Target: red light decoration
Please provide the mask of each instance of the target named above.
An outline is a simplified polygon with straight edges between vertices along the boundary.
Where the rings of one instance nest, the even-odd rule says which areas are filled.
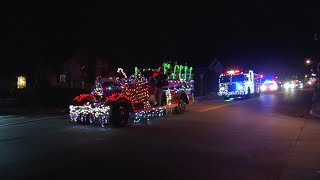
[[[130,101],[130,102],[133,100],[124,94],[114,93],[112,95],[106,98],[106,101],[109,101],[114,102],[120,99],[120,98],[124,98]]]
[[[75,97],[73,100],[76,101],[80,102],[84,100],[85,99],[89,100],[92,99],[96,100],[96,97],[90,94],[82,94],[80,95]]]

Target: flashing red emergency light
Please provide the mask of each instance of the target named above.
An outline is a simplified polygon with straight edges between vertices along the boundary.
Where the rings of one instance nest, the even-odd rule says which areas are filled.
[[[229,70],[228,69],[227,74],[239,74],[240,72],[240,70]]]
[[[260,75],[260,78],[263,78],[263,75]]]

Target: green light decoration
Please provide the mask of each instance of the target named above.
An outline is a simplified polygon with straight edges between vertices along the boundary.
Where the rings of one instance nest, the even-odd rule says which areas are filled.
[[[174,66],[173,79],[175,79],[176,73],[176,69],[178,68],[179,70],[179,65],[176,65]]]
[[[185,81],[187,78],[187,74],[188,66],[184,66],[184,77]]]
[[[166,74],[168,68],[169,70],[171,66],[169,63],[165,63],[163,64],[164,70],[164,74]]]
[[[179,79],[183,79],[185,80],[189,79],[190,80],[192,79],[192,75],[193,67],[189,67],[185,65],[175,65],[173,69],[172,77],[173,81],[176,77],[177,75],[177,73],[179,73]],[[167,63],[165,63],[163,64],[164,74],[168,73],[167,72],[167,70],[171,68],[171,64]],[[139,72],[139,68],[137,67],[135,67],[135,74],[138,74]],[[143,69],[143,71],[152,70],[149,68],[147,69]],[[184,71],[184,74],[182,74],[182,71]],[[188,77],[188,73],[189,71],[189,75]],[[169,80],[169,75],[168,78]],[[177,72],[178,70],[179,72]]]
[[[189,78],[191,81],[192,77],[192,73],[193,67],[190,67],[189,70]]]
[[[183,71],[184,66],[182,65],[180,65],[179,70],[179,79],[181,79],[182,69]]]

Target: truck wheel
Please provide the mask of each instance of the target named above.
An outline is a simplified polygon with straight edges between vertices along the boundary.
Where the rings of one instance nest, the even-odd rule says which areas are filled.
[[[117,102],[119,103],[115,103],[113,108],[110,121],[112,126],[117,127],[123,127],[127,125],[128,124],[129,114],[129,110],[126,104],[122,102]]]
[[[178,114],[181,114],[185,112],[186,110],[186,103],[187,105],[185,98],[179,98],[177,107],[175,109]]]
[[[231,98],[227,96],[222,97],[225,99],[223,100],[229,100]]]

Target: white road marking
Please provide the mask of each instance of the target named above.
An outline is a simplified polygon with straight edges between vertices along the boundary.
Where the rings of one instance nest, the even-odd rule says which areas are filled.
[[[9,126],[17,125],[22,124],[33,122],[35,122],[43,120],[57,118],[62,117],[66,117],[66,115],[62,115],[58,116],[49,117],[34,119],[26,121],[21,121],[17,122],[9,123],[0,124],[0,127]]]

